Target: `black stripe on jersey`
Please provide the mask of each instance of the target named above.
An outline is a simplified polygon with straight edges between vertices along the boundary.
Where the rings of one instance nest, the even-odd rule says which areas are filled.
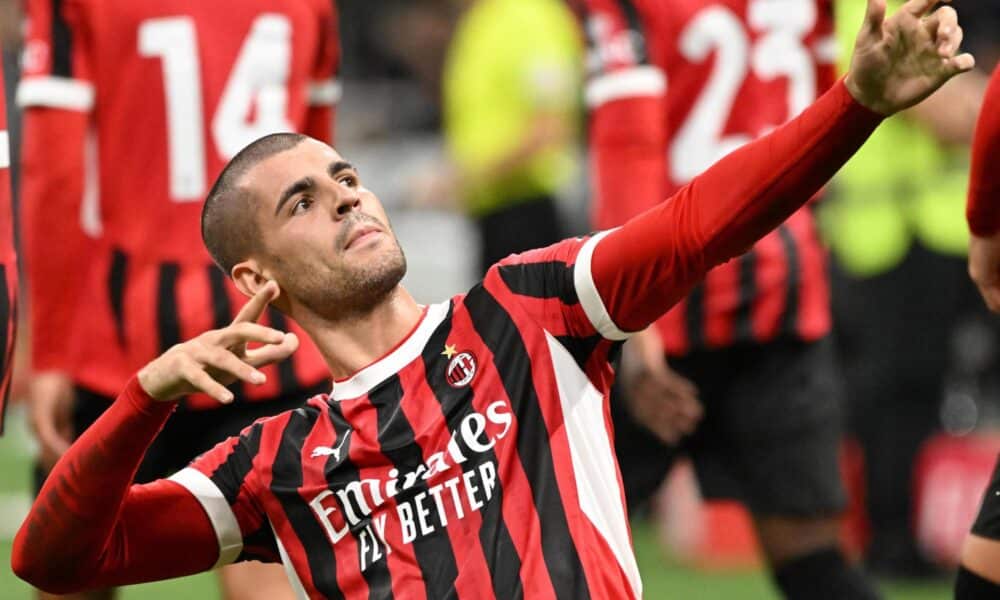
[[[72,77],[72,33],[63,15],[63,0],[52,0],[51,7],[51,45],[52,75],[63,77]]]
[[[547,429],[539,407],[539,401],[533,383],[530,357],[520,333],[507,310],[480,284],[469,292],[465,300],[474,328],[493,354],[493,361],[512,404],[519,428],[517,442],[519,459],[528,478],[542,533],[541,541],[544,560],[557,597],[561,599],[587,599],[590,595],[582,564],[570,532],[557,482]]]
[[[306,438],[316,423],[319,413],[317,408],[308,405],[290,412],[272,468],[271,492],[281,505],[295,534],[304,548],[315,589],[326,598],[343,600],[343,594],[337,584],[335,554],[327,536],[312,510],[298,492],[303,483],[302,447]]]
[[[13,357],[13,326],[16,321],[7,280],[7,266],[0,263],[0,383],[7,377],[12,366],[11,362]],[[8,379],[7,385],[2,389],[3,397],[0,397],[0,435],[3,432],[6,408],[8,404],[10,391],[10,383]]]
[[[222,464],[217,467],[209,477],[222,492],[227,502],[231,506],[235,504],[241,488],[246,477],[252,469],[254,459],[259,452],[262,426],[258,424],[254,424],[248,433],[239,436],[237,445]]]
[[[480,542],[491,578],[494,594],[497,599],[518,599],[523,597],[523,586],[520,576],[521,560],[506,522],[503,517],[503,485],[498,475],[492,499],[480,510],[482,522],[479,534]],[[447,316],[430,337],[422,355],[426,379],[441,407],[450,431],[455,431],[460,427],[463,419],[473,411],[474,401],[473,386],[456,388],[448,384],[445,378],[450,360],[440,352],[447,342],[452,329],[453,304],[451,305]],[[484,462],[493,462],[499,472],[499,463],[493,449],[481,455],[484,460],[475,463],[468,461],[462,464],[463,474],[476,469]]]
[[[557,260],[548,262],[498,266],[499,274],[509,289],[515,294],[544,299],[557,297],[564,303],[568,305],[576,305],[579,301],[574,282],[573,267]]]
[[[738,295],[734,326],[734,337],[737,342],[754,341],[753,324],[753,317],[754,301],[758,292],[756,284],[755,272],[757,267],[757,257],[755,251],[751,249],[738,259]]]
[[[221,270],[215,266],[212,265],[207,267],[213,318],[213,328],[220,329],[228,326],[234,318],[234,314],[232,311],[232,305],[226,287],[225,276]]]
[[[387,558],[388,549],[382,546],[380,560],[372,562],[370,557],[362,556],[363,549],[359,537],[366,529],[369,536],[374,529],[370,513],[363,521],[350,531],[357,541],[359,565],[367,566],[361,573],[369,586],[369,600],[393,599],[391,574],[388,569]],[[324,474],[330,490],[344,489],[348,484],[361,480],[358,467],[348,457],[350,440],[340,449],[345,457],[339,463],[336,456],[330,454],[324,466]],[[336,401],[329,401],[327,413],[336,433],[336,439],[331,442],[330,447],[338,446],[350,432],[351,428]],[[351,510],[355,515],[362,514],[361,507],[355,504],[348,508],[341,506],[341,511]],[[383,544],[378,537],[374,536],[373,543]]]
[[[176,299],[177,281],[179,274],[179,264],[167,262],[160,265],[158,287],[157,312],[157,326],[159,349],[161,355],[174,345],[182,342],[179,323],[179,313]]]
[[[127,255],[119,249],[115,249],[112,254],[112,259],[108,279],[108,287],[109,301],[115,323],[115,330],[120,346],[125,347],[126,341],[124,318],[124,295],[128,261]]]
[[[368,400],[377,410],[378,438],[381,453],[391,461],[400,474],[412,472],[424,464],[423,451],[416,441],[414,432],[402,409],[403,389],[398,375],[394,375],[369,392]],[[430,520],[435,529],[431,534],[417,536],[412,543],[414,554],[423,575],[427,598],[448,598],[457,597],[455,586],[457,575],[456,558],[447,532],[441,523],[437,511],[432,511]],[[429,496],[426,482],[419,478],[413,486],[395,496],[396,503],[408,501],[422,493]]]
[[[781,225],[778,230],[785,254],[787,271],[786,280],[786,299],[780,332],[798,335],[799,325],[799,301],[801,270],[800,259],[795,239],[791,232],[785,225]]]
[[[600,334],[596,334],[588,337],[562,336],[555,336],[561,345],[567,349],[573,357],[576,363],[582,370],[586,371],[586,364],[597,347],[604,338]]]
[[[704,329],[705,325],[704,314],[704,308],[705,296],[704,283],[700,283],[694,287],[686,298],[685,313],[685,320],[689,349],[696,349],[702,347],[704,343]]]
[[[649,55],[647,47],[647,41],[648,37],[637,8],[633,2],[629,0],[617,0],[630,30],[638,34],[638,36],[633,36],[632,45],[636,54],[635,59],[637,64],[649,64]]]
[[[281,562],[280,553],[277,546],[274,535],[269,522],[265,519],[261,526],[255,531],[249,534],[243,535],[243,549],[240,554],[234,562],[239,562],[253,560],[269,563],[277,563]]]
[[[278,394],[282,397],[286,397],[293,393],[297,392],[302,388],[297,379],[294,366],[294,355],[283,361],[278,362],[276,366],[278,374],[280,389]],[[268,307],[268,317],[272,328],[282,331],[288,331],[288,321],[282,313],[273,307]]]

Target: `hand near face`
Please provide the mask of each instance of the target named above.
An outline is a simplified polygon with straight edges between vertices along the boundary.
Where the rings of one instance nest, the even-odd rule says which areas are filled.
[[[930,13],[937,0],[909,0],[894,14],[886,20],[886,0],[868,0],[865,20],[857,37],[849,71],[845,82],[850,93],[859,103],[876,112],[887,116],[916,104],[931,94],[953,76],[972,69],[976,62],[970,53],[957,54],[963,35],[955,10],[949,6],[943,6]]]
[[[189,341],[176,345],[142,369],[138,375],[140,385],[155,400],[170,401],[195,392],[206,393],[222,403],[233,402],[233,395],[225,386],[238,379],[253,384],[262,384],[266,377],[256,368],[285,360],[298,348],[298,339],[294,334],[281,332],[256,323],[266,308],[280,293],[277,284],[272,281],[260,289],[244,306],[231,324],[223,329],[209,331]],[[252,350],[247,349],[249,341],[264,344]]]

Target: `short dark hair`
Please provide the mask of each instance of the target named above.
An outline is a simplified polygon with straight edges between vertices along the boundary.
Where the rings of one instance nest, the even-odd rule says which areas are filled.
[[[271,134],[260,138],[245,147],[228,162],[213,185],[204,204],[201,217],[201,229],[203,241],[214,261],[227,275],[231,274],[233,266],[249,257],[254,250],[259,231],[256,219],[252,193],[239,185],[240,179],[253,167],[261,161],[281,152],[289,150],[309,137],[301,134],[288,132]]]

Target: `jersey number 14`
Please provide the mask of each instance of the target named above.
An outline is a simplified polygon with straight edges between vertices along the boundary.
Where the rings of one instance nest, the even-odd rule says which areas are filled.
[[[212,142],[226,160],[254,140],[269,133],[290,130],[292,126],[287,117],[289,67],[291,56],[291,26],[287,17],[279,14],[263,14],[255,19],[239,53],[211,122]],[[196,202],[202,200],[206,191],[206,165],[201,73],[195,22],[189,17],[170,17],[145,20],[139,27],[138,43],[140,55],[161,58],[166,102],[170,195],[176,202]],[[254,116],[253,121],[246,121],[252,107]]]

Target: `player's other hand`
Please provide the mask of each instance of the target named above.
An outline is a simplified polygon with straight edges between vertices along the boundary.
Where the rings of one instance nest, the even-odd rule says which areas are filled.
[[[223,403],[232,403],[233,395],[225,386],[238,379],[253,384],[262,384],[266,377],[256,368],[285,360],[298,348],[299,341],[294,334],[282,332],[256,323],[266,308],[280,293],[276,283],[268,282],[245,305],[230,325],[222,329],[209,331],[189,341],[176,345],[138,372],[139,383],[152,398],[164,401],[174,400],[191,393],[203,392]],[[261,343],[260,347],[248,350],[246,345],[250,342]]]
[[[68,374],[57,371],[47,371],[33,374],[29,384],[29,420],[39,446],[39,465],[46,471],[50,470],[60,457],[68,450],[73,438],[72,411],[75,395],[73,384]]]
[[[968,263],[969,274],[977,286],[989,309],[994,312],[1000,312],[1000,232],[988,237],[970,236]]]
[[[663,342],[652,327],[633,336],[624,348],[621,372],[626,406],[635,421],[644,426],[666,444],[676,444],[683,437],[693,432],[703,415],[703,409],[698,397],[697,387],[689,380],[669,368],[665,356]]]
[[[857,37],[849,71],[845,82],[851,95],[861,104],[880,114],[889,115],[914,105],[927,97],[953,76],[972,69],[976,63],[971,53],[957,54],[963,35],[955,10],[949,6],[943,6],[930,13],[937,0],[909,0],[894,14],[886,20],[886,0],[868,0],[865,20]]]

